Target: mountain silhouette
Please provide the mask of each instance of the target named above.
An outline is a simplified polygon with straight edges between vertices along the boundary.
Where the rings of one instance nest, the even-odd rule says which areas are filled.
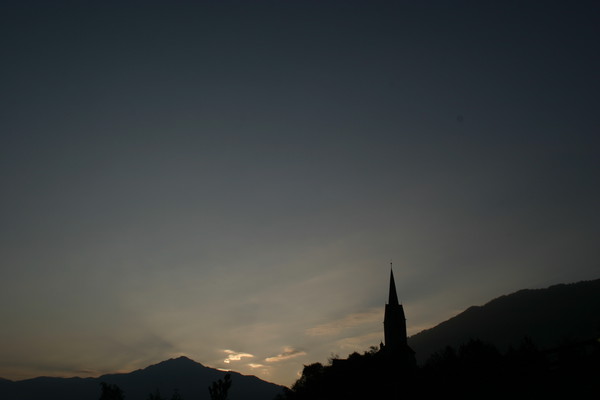
[[[0,399],[7,400],[97,400],[101,394],[100,382],[118,385],[124,392],[126,400],[146,400],[149,394],[159,390],[163,397],[170,399],[176,389],[184,400],[210,400],[208,389],[211,383],[219,379],[223,379],[226,373],[230,373],[233,384],[229,392],[229,400],[263,399],[270,400],[283,390],[281,386],[264,381],[254,376],[248,376],[233,372],[226,372],[204,366],[186,357],[181,357],[174,359],[170,359],[130,373],[104,375],[96,378],[62,378],[42,377],[19,381],[0,380]]]
[[[550,349],[573,343],[600,338],[600,279],[597,280],[555,285],[545,289],[527,289],[497,298],[482,306],[473,306],[454,317],[432,328],[411,336],[407,342],[416,353],[418,363],[422,364],[435,352],[442,350],[448,345],[456,348],[472,339],[479,339],[492,344],[501,351],[505,351],[511,346],[517,346],[526,336],[541,349]]]

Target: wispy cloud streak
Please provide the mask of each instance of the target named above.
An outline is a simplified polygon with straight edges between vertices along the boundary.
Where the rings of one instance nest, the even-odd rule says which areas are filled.
[[[290,347],[285,347],[283,352],[275,356],[266,358],[265,361],[268,362],[278,362],[294,358],[301,356],[306,355],[306,352]]]
[[[376,309],[372,309],[368,311],[357,313],[353,313],[334,321],[319,325],[309,329],[307,329],[306,334],[310,336],[330,336],[337,335],[348,329],[363,325],[379,322],[383,320],[382,309],[378,308]]]

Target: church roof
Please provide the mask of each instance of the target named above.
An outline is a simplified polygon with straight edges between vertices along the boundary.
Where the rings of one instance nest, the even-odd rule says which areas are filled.
[[[390,280],[389,297],[388,304],[398,305],[399,304],[394,278],[393,271],[391,268],[390,273]]]

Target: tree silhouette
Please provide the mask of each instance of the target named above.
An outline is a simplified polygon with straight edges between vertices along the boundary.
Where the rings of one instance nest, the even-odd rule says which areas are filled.
[[[148,399],[149,400],[166,400],[166,399],[162,397],[158,388],[157,388],[154,394],[149,394]]]
[[[225,375],[224,380],[220,379],[212,383],[212,384],[208,389],[212,400],[227,400],[228,392],[230,387],[232,383],[230,374],[229,373]]]
[[[102,392],[99,400],[124,400],[124,394],[122,390],[117,385],[113,384],[108,384],[102,381],[101,383]]]
[[[162,397],[158,388],[157,388],[155,392],[150,394],[149,395],[147,399],[148,400],[167,400],[167,398],[166,397]],[[171,398],[171,400],[183,400],[183,399],[178,390],[179,389],[175,389]]]
[[[177,389],[175,389],[173,394],[171,398],[171,400],[184,400]]]
[[[303,369],[301,377],[298,379],[292,387],[292,390],[297,393],[300,393],[304,395],[313,395],[321,390],[324,372],[324,366],[320,363],[317,362],[309,365],[305,365]]]

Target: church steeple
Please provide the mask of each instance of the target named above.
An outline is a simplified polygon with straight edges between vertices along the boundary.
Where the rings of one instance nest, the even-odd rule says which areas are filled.
[[[381,351],[388,360],[393,360],[393,364],[397,367],[408,369],[416,368],[416,360],[414,351],[408,346],[406,322],[403,306],[399,303],[391,261],[390,264],[390,280],[389,287],[388,302],[385,306],[384,322],[384,338],[385,344],[381,344]]]
[[[388,304],[398,305],[399,303],[397,295],[396,289],[393,272],[392,267],[392,263],[390,263],[390,280],[389,295]]]
[[[406,323],[403,306],[399,303],[396,288],[393,272],[392,268],[390,271],[390,280],[388,304],[385,305],[384,330],[385,347],[390,351],[396,351],[407,346]]]

